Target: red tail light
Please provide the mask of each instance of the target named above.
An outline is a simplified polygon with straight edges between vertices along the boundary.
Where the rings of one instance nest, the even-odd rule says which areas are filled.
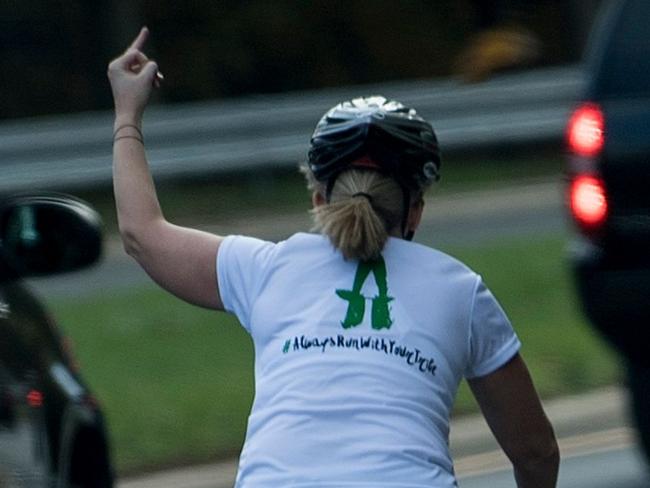
[[[27,393],[26,398],[29,406],[36,408],[43,406],[43,394],[40,390],[32,389]]]
[[[567,141],[569,150],[580,156],[591,157],[598,155],[602,150],[605,142],[604,135],[604,116],[601,108],[597,104],[587,103],[575,110],[569,120],[567,128]]]
[[[606,220],[608,213],[608,205],[606,189],[604,183],[600,178],[590,175],[580,175],[573,180],[570,187],[570,206],[571,212],[578,224],[587,229],[594,229],[602,225]]]

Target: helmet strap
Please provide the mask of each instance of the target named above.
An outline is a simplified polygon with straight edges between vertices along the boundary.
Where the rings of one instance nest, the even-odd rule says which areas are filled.
[[[336,180],[340,174],[340,172],[339,172],[330,177],[327,181],[326,186],[325,193],[325,197],[326,203],[330,203],[332,193]]]
[[[403,214],[401,230],[402,235],[403,239],[410,241],[412,240],[414,235],[414,231],[407,229],[410,210],[411,204],[411,193],[409,189],[403,185],[399,185],[402,187],[403,199]]]

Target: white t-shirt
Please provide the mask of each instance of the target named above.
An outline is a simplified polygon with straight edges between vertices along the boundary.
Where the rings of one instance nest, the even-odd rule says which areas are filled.
[[[454,487],[456,483],[448,443],[450,413],[460,379],[487,375],[515,356],[521,345],[501,307],[476,273],[448,255],[415,243],[390,237],[380,259],[369,265],[345,260],[325,236],[301,233],[277,244],[240,236],[230,236],[221,243],[217,263],[219,291],[226,310],[234,313],[253,338],[255,350],[255,395],[235,486],[240,488],[391,487],[409,488]]]

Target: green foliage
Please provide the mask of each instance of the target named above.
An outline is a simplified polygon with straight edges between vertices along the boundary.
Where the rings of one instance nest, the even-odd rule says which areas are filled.
[[[444,0],[437,1],[415,0],[386,2],[357,0],[248,0],[196,0],[189,2],[158,0],[37,2],[33,0],[0,1],[0,17],[4,21],[0,39],[0,67],[5,75],[0,86],[0,118],[5,118],[111,108],[111,96],[105,73],[108,62],[126,47],[142,25],[148,25],[153,33],[145,51],[156,59],[166,77],[164,88],[156,96],[163,102],[180,102],[242,95],[435,77],[449,75],[456,57],[479,27],[475,2]],[[566,20],[571,9],[558,2],[546,1],[516,21],[528,24],[544,39],[544,63],[565,62],[571,58],[575,41],[566,35]],[[507,12],[496,20],[503,23],[511,19]]]
[[[441,75],[448,72],[452,55],[462,40],[464,15],[457,3],[447,2],[446,8],[432,8],[432,4],[423,0],[404,2],[369,2],[336,0],[299,1],[291,0],[268,1],[255,0],[247,2],[219,2],[201,1],[184,4],[165,1],[145,2],[143,12],[153,32],[153,42],[170,83],[166,95],[171,100],[182,100],[248,93],[272,92]]]

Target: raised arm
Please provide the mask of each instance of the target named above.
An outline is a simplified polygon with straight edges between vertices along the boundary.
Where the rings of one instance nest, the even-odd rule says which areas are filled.
[[[518,354],[505,365],[494,372],[483,377],[468,380],[469,385],[494,435],[513,465],[518,488],[552,488],[556,486],[559,464],[559,451],[552,427],[545,414],[523,359]]]
[[[142,117],[152,91],[162,80],[157,64],[141,52],[149,33],[145,26],[125,52],[110,63],[108,70],[115,106],[114,140],[113,147],[113,173],[114,189],[120,233],[126,250],[160,286],[188,302],[205,307],[223,309],[217,287],[215,262],[221,237],[207,233],[174,225],[166,221],[161,210],[146,158],[142,130]]]

